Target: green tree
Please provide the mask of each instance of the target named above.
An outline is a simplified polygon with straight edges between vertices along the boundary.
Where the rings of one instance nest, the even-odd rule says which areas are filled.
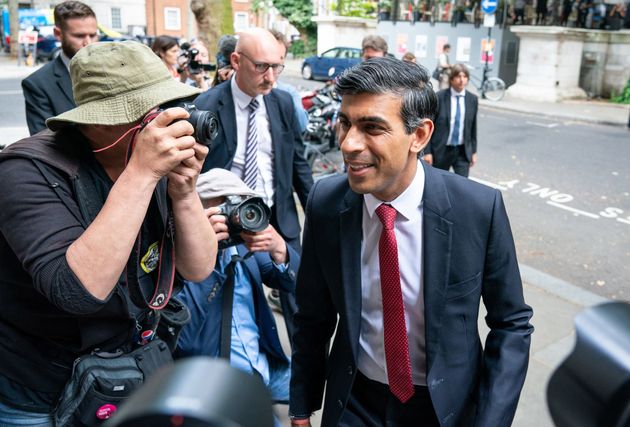
[[[234,33],[233,15],[231,4],[231,0],[190,0],[190,6],[191,10],[194,14],[198,29],[198,38],[202,40],[208,49],[211,56],[216,56],[218,39],[223,35]]]
[[[307,46],[313,46],[317,36],[317,27],[312,20],[313,10],[313,5],[311,0],[273,0],[273,5],[300,33],[303,40]]]

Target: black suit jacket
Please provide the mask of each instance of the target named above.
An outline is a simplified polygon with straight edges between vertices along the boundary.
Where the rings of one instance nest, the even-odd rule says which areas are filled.
[[[287,242],[291,243],[293,247],[299,248],[300,228],[296,206],[293,197],[293,188],[304,207],[313,182],[311,170],[303,156],[304,148],[290,95],[285,92],[273,89],[269,95],[264,96],[264,100],[269,122],[274,153],[274,215],[272,223]],[[230,82],[227,81],[202,94],[195,100],[195,104],[199,109],[213,111],[218,115],[221,126],[217,139],[213,143],[210,151],[206,158],[202,172],[218,167],[230,170],[237,146],[237,130],[235,110]]]
[[[432,154],[434,164],[440,164],[440,160],[443,159],[450,131],[451,111],[451,97],[450,88],[439,91],[437,94],[438,100],[438,114],[435,123],[435,129],[430,141],[424,151],[425,154]],[[465,111],[463,135],[463,140],[466,156],[470,163],[472,160],[472,155],[477,152],[477,122],[478,100],[477,96],[466,90],[464,99],[465,105]]]
[[[532,309],[525,304],[512,235],[500,192],[453,174],[424,165],[426,176],[423,199],[422,253],[423,258],[427,385],[435,411],[442,427],[460,426],[509,427],[512,421],[528,365]],[[295,317],[296,329],[293,346],[290,414],[297,416],[307,415],[320,408],[325,382],[326,390],[322,420],[322,427],[336,427],[349,396],[357,368],[361,319],[361,254],[363,197],[350,189],[345,176],[319,180],[312,189],[307,206],[301,266],[298,275],[296,294],[299,309]],[[481,297],[488,312],[486,319],[490,332],[482,349],[477,323]],[[328,358],[328,343],[336,328],[335,339]]]
[[[45,120],[65,112],[75,107],[75,103],[73,98],[72,85],[69,73],[60,56],[58,57],[35,72],[22,81],[22,87],[25,101],[27,124],[31,135],[35,134],[44,129],[46,129]]]

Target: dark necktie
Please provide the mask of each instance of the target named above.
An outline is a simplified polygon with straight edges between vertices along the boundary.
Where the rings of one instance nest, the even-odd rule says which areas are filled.
[[[375,210],[383,225],[379,243],[379,258],[383,312],[384,334],[384,342],[388,381],[391,392],[403,403],[407,402],[414,394],[409,349],[400,279],[397,244],[394,229],[394,222],[398,212],[390,205],[382,204]]]
[[[255,190],[259,171],[257,159],[258,149],[258,141],[256,121],[256,113],[259,105],[257,99],[253,99],[248,106],[249,112],[245,162],[243,176],[243,181],[250,189]]]
[[[464,95],[457,95],[455,98],[456,102],[456,107],[455,120],[454,120],[452,137],[449,145],[459,145],[460,125],[461,114],[460,99]]]

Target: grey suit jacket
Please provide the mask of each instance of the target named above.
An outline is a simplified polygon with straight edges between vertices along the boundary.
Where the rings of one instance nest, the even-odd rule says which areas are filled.
[[[525,304],[512,235],[500,192],[453,174],[424,165],[426,177],[423,200],[422,250],[423,254],[427,385],[434,408],[442,427],[461,426],[509,427],[513,418],[528,365],[532,309]],[[345,175],[318,181],[312,189],[307,206],[301,266],[298,275],[296,297],[299,309],[295,317],[296,329],[293,346],[290,415],[307,416],[320,407],[325,383],[326,391],[322,421],[322,427],[336,427],[348,400],[357,369],[361,318],[361,253],[363,197],[350,189]],[[477,323],[481,297],[488,312],[486,319],[490,332],[482,349]],[[336,328],[335,339],[328,356],[328,343]]]
[[[451,103],[450,88],[442,90],[437,93],[438,101],[438,114],[435,121],[435,129],[431,139],[424,151],[425,154],[432,154],[433,158],[434,164],[439,164],[442,158],[443,160],[450,131],[451,113]],[[463,140],[466,156],[470,163],[472,160],[472,155],[477,152],[477,123],[478,97],[466,90],[464,99],[465,105],[465,110],[463,136]]]
[[[26,114],[27,124],[31,135],[37,133],[46,128],[45,120],[65,112],[75,107],[75,103],[73,98],[72,85],[69,73],[60,56],[58,57],[22,81],[22,87],[25,100]]]

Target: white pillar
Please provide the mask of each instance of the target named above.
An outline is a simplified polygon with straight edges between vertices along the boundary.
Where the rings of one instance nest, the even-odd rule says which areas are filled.
[[[561,27],[527,26],[511,26],[510,30],[520,38],[518,65],[516,83],[508,88],[508,93],[511,97],[528,100],[546,102],[557,102],[567,99],[581,99],[586,98],[586,93],[578,86],[581,67],[584,38],[587,30]]]

